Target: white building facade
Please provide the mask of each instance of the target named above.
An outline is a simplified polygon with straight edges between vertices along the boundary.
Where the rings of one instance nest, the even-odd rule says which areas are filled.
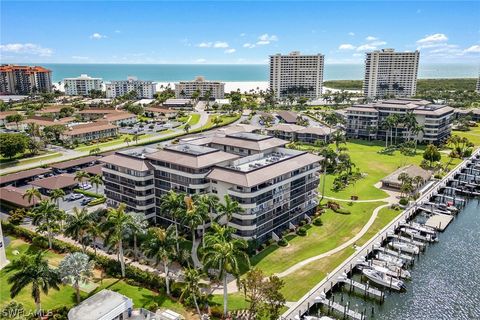
[[[175,90],[176,98],[187,99],[191,99],[193,92],[200,91],[200,97],[204,97],[206,92],[210,90],[210,99],[223,99],[225,92],[225,83],[217,81],[207,81],[203,76],[198,76],[192,81],[182,81],[178,83],[175,83]]]
[[[286,55],[277,54],[270,56],[270,90],[274,91],[276,98],[284,98],[290,95],[312,99],[317,99],[321,97],[324,71],[324,55],[320,54],[314,55],[302,55],[296,51]]]
[[[390,96],[401,97],[410,97],[415,95],[420,54],[419,51],[411,52],[395,52],[394,49],[384,49],[366,53],[365,68],[365,73],[363,86],[363,90],[366,97],[371,98],[382,98]]]
[[[81,74],[79,77],[73,78],[65,78],[64,81],[65,95],[79,95],[84,96],[89,95],[91,90],[97,90],[102,91],[102,78],[94,78],[89,76],[85,74]]]
[[[106,84],[106,98],[115,98],[126,94],[133,91],[136,92],[138,98],[152,99],[156,91],[155,83],[151,81],[138,80],[136,77],[128,77],[127,80],[112,81]]]

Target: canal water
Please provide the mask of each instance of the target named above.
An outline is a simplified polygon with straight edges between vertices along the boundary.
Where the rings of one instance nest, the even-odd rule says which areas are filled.
[[[366,312],[367,319],[397,320],[402,319],[414,320],[461,319],[480,319],[480,198],[469,201],[459,214],[439,237],[439,242],[428,246],[425,252],[416,259],[414,266],[409,269],[413,279],[405,282],[407,289],[404,293],[386,292],[385,302],[381,305],[370,299],[366,300],[361,296],[349,294],[345,287],[343,293],[338,291],[334,293],[334,300],[345,305],[349,305],[350,309],[360,312]],[[360,281],[360,275],[356,274],[353,278]],[[314,310],[311,315],[316,315]]]

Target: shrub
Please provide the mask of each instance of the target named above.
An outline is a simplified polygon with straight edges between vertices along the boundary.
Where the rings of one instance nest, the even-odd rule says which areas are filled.
[[[334,211],[337,213],[342,214],[351,214],[350,210],[344,208],[340,208]]]
[[[301,227],[297,230],[297,234],[300,236],[305,236],[307,233],[307,229],[305,227]]]
[[[404,197],[399,200],[399,204],[403,206],[406,206],[409,202],[407,198]]]
[[[36,236],[31,240],[33,245],[41,248],[46,247],[48,247],[48,241],[45,237],[41,236]]]
[[[285,239],[283,238],[278,241],[278,245],[284,247],[288,245],[288,241]]]
[[[267,242],[268,245],[271,245],[275,243],[275,240],[273,239],[269,239]]]
[[[98,198],[89,202],[88,205],[89,206],[93,206],[101,204],[106,202],[106,198],[104,197],[100,197],[102,198]]]
[[[299,226],[304,226],[305,225],[305,221],[303,220],[299,222]]]
[[[323,223],[320,217],[318,217],[313,220],[313,224],[316,226],[322,226],[323,224]]]
[[[103,195],[88,191],[80,189],[74,189],[74,192],[77,193],[82,194],[89,197],[97,198],[101,198],[105,197]]]
[[[221,319],[223,318],[223,310],[221,306],[212,306],[210,309],[212,318]]]

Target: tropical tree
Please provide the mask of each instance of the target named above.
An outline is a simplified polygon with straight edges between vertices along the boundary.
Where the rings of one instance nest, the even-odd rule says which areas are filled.
[[[79,209],[75,206],[73,209],[73,214],[68,215],[66,221],[66,226],[64,232],[65,235],[70,237],[80,243],[84,252],[85,252],[86,248],[86,239],[91,222],[92,218],[88,212],[86,208]]]
[[[98,224],[95,220],[91,219],[90,222],[87,227],[87,231],[86,234],[89,242],[93,247],[95,256],[97,252],[96,240],[104,235],[102,228],[102,225]]]
[[[37,188],[32,187],[28,189],[27,189],[23,195],[22,198],[24,199],[26,198],[29,204],[33,204],[36,200],[41,200],[42,198],[41,194]]]
[[[129,146],[129,143],[133,140],[128,136],[126,136],[124,140],[124,143],[127,143],[127,146]]]
[[[137,242],[138,236],[146,233],[146,230],[148,226],[148,223],[146,219],[144,214],[132,212],[128,214],[132,216],[132,218],[129,224],[128,223],[127,233],[131,235],[133,239],[134,253],[134,261],[138,261],[138,249]]]
[[[23,255],[13,261],[6,267],[8,271],[15,271],[7,278],[8,283],[12,285],[10,289],[10,297],[13,299],[25,288],[29,287],[31,291],[31,295],[34,300],[36,307],[36,313],[39,319],[42,319],[41,310],[41,295],[42,291],[47,296],[50,289],[59,290],[60,278],[57,271],[49,267],[48,262],[45,257],[45,252],[39,252],[34,255]]]
[[[177,220],[184,209],[186,204],[184,200],[185,194],[181,193],[177,193],[173,190],[169,190],[166,194],[162,196],[161,201],[160,209],[166,216],[171,218],[174,225],[175,233],[176,245],[176,249],[178,253],[180,250],[178,241],[179,237],[178,230],[178,224]]]
[[[95,186],[96,192],[98,195],[98,189],[100,185],[103,185],[103,181],[101,176],[99,175],[92,175],[94,176],[89,176],[88,179],[91,184]]]
[[[88,282],[93,275],[92,271],[94,266],[94,261],[90,261],[88,256],[84,253],[77,252],[66,255],[64,259],[60,262],[58,270],[61,278],[64,283],[67,283],[72,285],[76,292],[77,303],[80,303],[81,299],[80,294],[80,284]]]
[[[16,124],[17,130],[18,132],[19,130],[19,123],[24,120],[24,116],[18,113],[14,114],[7,115],[5,119],[7,123],[13,122]]]
[[[335,144],[337,153],[339,150],[340,144],[346,144],[346,140],[345,135],[342,131],[338,130],[331,135],[331,139]]]
[[[188,123],[185,124],[183,130],[184,128],[185,133],[188,133],[191,128],[191,125]]]
[[[227,275],[232,274],[238,281],[240,272],[239,264],[240,260],[246,262],[247,266],[250,266],[249,258],[245,251],[248,246],[244,240],[231,237],[231,233],[228,231],[229,227],[221,227],[217,226],[212,229],[215,230],[222,230],[221,232],[217,232],[206,235],[205,241],[206,245],[203,251],[202,261],[206,271],[212,269],[217,270],[216,277],[223,280],[223,287],[224,299],[223,303],[224,311],[224,316],[226,316],[228,308],[227,301],[228,296]]]
[[[74,181],[79,181],[80,184],[83,184],[83,181],[88,179],[89,178],[89,174],[86,172],[82,170],[80,170],[75,173]]]
[[[52,240],[55,233],[61,229],[61,222],[64,218],[64,213],[61,209],[60,211],[57,206],[47,200],[43,200],[32,210],[30,214],[32,218],[32,224],[37,227],[36,231],[41,233],[45,233],[48,239],[49,249],[52,249]]]
[[[214,219],[214,215],[218,208],[219,202],[219,201],[218,197],[212,194],[202,194],[204,195],[200,195],[195,198],[195,202],[199,203],[202,206],[206,207],[208,212],[208,220],[213,221]],[[202,233],[203,237],[202,238],[202,247],[204,247],[205,243],[205,227],[206,225],[205,220],[202,224],[203,228]]]
[[[200,294],[200,285],[199,287],[200,279],[200,273],[198,269],[189,268],[184,271],[183,282],[183,286],[181,290],[182,291],[179,300],[182,302],[185,298],[190,297],[193,299],[195,307],[199,316],[202,316],[197,300],[197,298]]]
[[[219,215],[217,216],[216,221],[218,222],[224,217],[226,220],[225,224],[226,223],[228,223],[232,218],[234,214],[240,214],[245,211],[244,210],[239,204],[238,202],[234,200],[228,195],[224,195],[224,199],[223,203],[219,203],[218,206],[218,211]]]
[[[91,155],[98,155],[101,151],[102,150],[98,147],[96,147],[92,149],[89,151],[90,156]]]
[[[222,122],[222,118],[221,120],[220,116],[215,116],[215,118],[214,116],[212,120],[211,120],[214,126],[215,127],[221,124]]]
[[[57,207],[60,205],[59,203],[61,201],[59,200],[63,200],[65,195],[66,195],[63,189],[55,189],[50,192],[50,199],[56,203]]]
[[[200,202],[195,203],[191,197],[185,197],[186,206],[186,210],[182,212],[181,221],[182,225],[186,226],[190,229],[193,243],[191,251],[192,260],[195,261],[194,256],[196,233],[197,228],[204,223],[208,216],[208,207]]]
[[[125,277],[125,263],[123,245],[123,238],[128,229],[131,224],[132,216],[125,213],[126,204],[120,203],[117,208],[109,208],[107,215],[106,220],[103,225],[103,229],[105,232],[105,242],[116,247],[119,259],[121,269],[121,273],[122,277]]]
[[[142,249],[144,253],[147,257],[155,259],[156,263],[158,264],[161,262],[163,265],[165,274],[166,290],[167,295],[170,295],[170,288],[169,265],[171,263],[171,259],[174,255],[175,249],[175,238],[174,231],[170,226],[166,229],[159,227],[151,227],[148,231],[146,240],[142,244]]]
[[[441,159],[441,155],[438,149],[435,145],[431,144],[429,144],[426,148],[423,155],[423,158],[429,162],[429,166],[432,167],[434,163],[440,161]]]

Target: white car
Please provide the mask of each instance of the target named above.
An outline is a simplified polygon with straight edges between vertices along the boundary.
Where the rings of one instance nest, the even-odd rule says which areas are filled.
[[[68,202],[69,201],[74,201],[80,199],[84,197],[82,194],[72,193],[66,198]]]
[[[79,184],[79,188],[83,190],[88,190],[92,188],[92,185],[88,183],[83,183],[85,184]]]

